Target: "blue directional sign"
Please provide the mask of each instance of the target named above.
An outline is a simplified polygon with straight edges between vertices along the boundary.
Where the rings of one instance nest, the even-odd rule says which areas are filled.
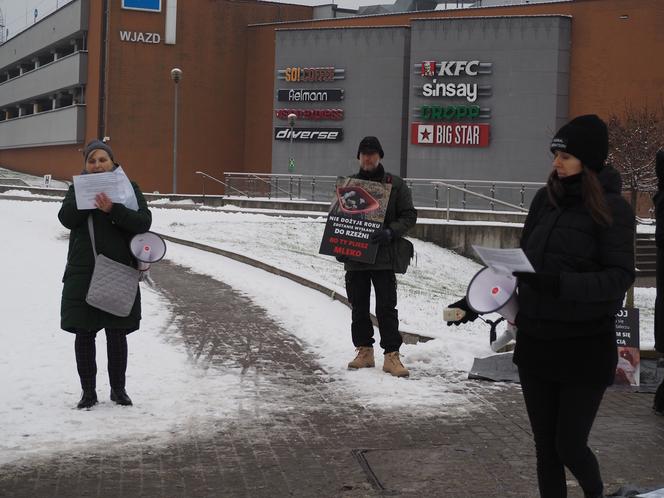
[[[157,12],[161,12],[161,0],[122,0],[122,8],[125,9],[146,11]]]

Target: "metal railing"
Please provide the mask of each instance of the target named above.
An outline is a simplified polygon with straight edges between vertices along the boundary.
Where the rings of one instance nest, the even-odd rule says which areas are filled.
[[[545,184],[541,182],[522,182],[471,180],[460,180],[420,178],[406,178],[405,180],[411,190],[415,204],[420,207],[443,208],[443,204],[451,209],[461,209],[494,210],[498,204],[510,210],[521,211],[528,206],[537,189]],[[329,175],[310,175],[247,173],[228,172],[224,174],[224,182],[246,193],[251,197],[261,197],[273,199],[284,198],[309,201],[330,202],[334,195],[334,187],[338,177]],[[442,189],[448,189],[446,199],[441,194]]]
[[[403,179],[411,189],[415,205],[419,207],[446,208],[448,212],[452,209],[469,210],[495,210],[498,205],[506,210],[520,212],[526,211],[535,193],[545,183],[537,182],[524,182],[414,178]],[[203,191],[205,196],[205,179],[210,179],[224,186],[224,195],[229,196],[238,195],[250,198],[283,199],[317,202],[331,202],[334,196],[335,186],[338,176],[326,175],[277,174],[225,172],[223,181],[215,178],[203,172],[197,171],[203,177]]]
[[[445,187],[447,191],[446,220],[450,221],[450,194],[452,189],[461,192],[465,195],[467,194],[479,198],[489,200],[493,211],[495,204],[501,205],[522,212],[526,212],[529,210],[523,207],[523,189],[522,192],[522,201],[521,205],[517,205],[504,201],[495,198],[495,196],[488,196],[442,181],[432,182],[436,191],[438,201],[439,186]],[[494,189],[492,193],[496,193]]]
[[[205,199],[205,180],[206,178],[214,181],[224,186],[225,187],[237,192],[243,196],[250,197],[247,193],[240,190],[214,177],[210,175],[200,171],[196,171],[195,174],[201,175],[203,180],[202,187],[202,194]]]

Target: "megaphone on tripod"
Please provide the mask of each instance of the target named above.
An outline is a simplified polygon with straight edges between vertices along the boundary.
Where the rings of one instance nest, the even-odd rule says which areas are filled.
[[[468,287],[466,297],[469,307],[479,314],[496,312],[506,319],[508,323],[506,330],[496,339],[495,325],[492,323],[492,332],[490,338],[490,347],[496,353],[516,337],[516,329],[514,323],[518,310],[517,296],[516,292],[517,280],[514,276],[495,272],[490,267],[485,267],[474,276]]]
[[[166,244],[163,238],[159,235],[153,232],[145,232],[134,236],[130,242],[130,250],[138,262],[138,269],[142,271],[148,270],[151,264],[159,261],[165,256],[166,250]]]
[[[479,314],[483,314],[495,312],[500,314],[509,322],[513,323],[518,311],[518,306],[516,295],[517,279],[511,275],[500,274],[495,272],[490,267],[485,267],[476,274],[472,279],[468,287],[466,296],[468,304],[471,308]]]

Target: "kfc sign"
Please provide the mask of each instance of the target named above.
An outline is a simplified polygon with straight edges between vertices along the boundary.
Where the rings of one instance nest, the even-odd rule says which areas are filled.
[[[459,147],[488,147],[489,143],[490,124],[450,123],[413,123],[411,126],[411,143],[415,145],[425,145]]]
[[[482,63],[478,60],[467,61],[463,60],[457,61],[423,61],[421,64],[420,76],[425,77],[447,77],[470,76],[476,76],[481,73],[490,75],[492,63]],[[479,71],[481,67],[484,71]]]

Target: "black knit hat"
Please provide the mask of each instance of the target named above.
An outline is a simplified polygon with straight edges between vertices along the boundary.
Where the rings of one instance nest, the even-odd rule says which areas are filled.
[[[115,162],[112,150],[110,146],[100,140],[94,139],[88,143],[83,151],[83,154],[86,162],[91,153],[97,150],[103,150],[107,152],[112,162],[115,163]]]
[[[575,118],[559,129],[551,143],[551,151],[563,151],[572,155],[580,160],[582,164],[593,170],[598,171],[603,167],[608,155],[608,129],[606,123],[596,115],[583,115]]]
[[[376,137],[372,136],[365,136],[361,141],[358,148],[357,157],[359,160],[360,153],[370,154],[376,152],[378,153],[381,159],[384,157],[384,152],[379,141]]]

